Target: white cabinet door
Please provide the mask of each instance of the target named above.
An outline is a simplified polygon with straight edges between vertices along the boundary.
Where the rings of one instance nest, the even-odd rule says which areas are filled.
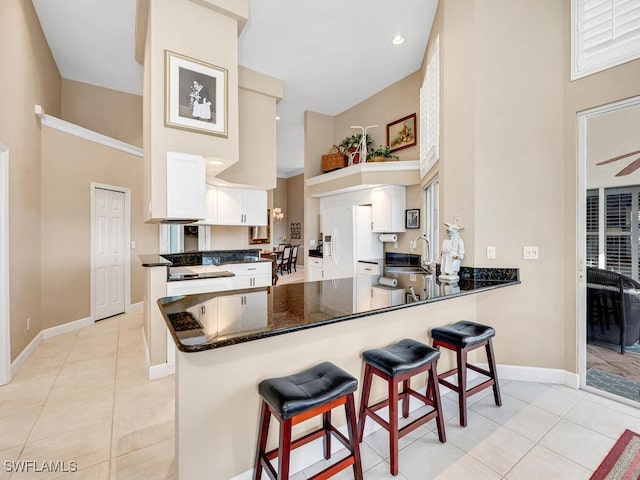
[[[323,279],[323,259],[314,257],[308,257],[306,265],[307,279],[309,281],[318,281]]]
[[[262,291],[238,295],[224,296],[218,297],[217,302],[217,335],[223,335],[234,334],[263,327],[267,325],[268,320],[267,305],[267,291]]]
[[[267,194],[266,190],[254,190],[248,189],[244,191],[244,202],[245,224],[252,226],[267,226]]]
[[[205,160],[203,156],[172,152],[167,152],[167,166],[166,170],[167,176],[167,219],[204,219],[206,214],[205,207],[205,187],[206,183]]]
[[[377,309],[391,306],[400,305],[405,303],[405,290],[400,288],[394,288],[383,286],[372,286],[372,309]]]
[[[198,225],[216,225],[218,222],[218,210],[217,206],[218,202],[218,187],[214,185],[206,184],[205,209],[205,216],[204,220],[197,222]]]
[[[244,217],[244,197],[243,190],[239,189],[223,187],[218,187],[218,202],[217,206],[218,220],[218,224],[225,225],[242,225]]]
[[[251,263],[233,264],[228,265],[228,270],[234,273],[236,277],[233,277],[233,287],[234,289],[258,287],[271,285],[271,262],[255,262]]]
[[[267,194],[265,190],[218,187],[218,203],[217,207],[218,215],[218,219],[217,223],[223,225],[234,225],[263,226],[267,225]]]
[[[406,190],[405,186],[392,185],[388,185],[373,189],[371,196],[373,232],[405,232],[405,226]]]

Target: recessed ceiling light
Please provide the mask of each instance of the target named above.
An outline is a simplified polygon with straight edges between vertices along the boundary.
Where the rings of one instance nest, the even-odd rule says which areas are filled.
[[[210,160],[209,163],[211,165],[219,166],[224,164],[224,162],[219,160]]]
[[[405,37],[399,34],[392,39],[392,44],[395,45],[400,45],[404,43],[405,39]]]
[[[276,120],[280,120],[280,116],[276,116],[276,118],[275,116]]]

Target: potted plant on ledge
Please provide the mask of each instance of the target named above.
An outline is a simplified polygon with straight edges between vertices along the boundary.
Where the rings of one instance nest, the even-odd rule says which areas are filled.
[[[399,156],[391,155],[390,146],[384,146],[380,145],[379,148],[369,150],[367,157],[367,162],[379,162],[393,160],[399,160]]]
[[[362,134],[358,133],[344,138],[340,143],[339,148],[342,153],[348,157],[348,164],[356,164],[360,162],[360,153],[358,149],[362,141]],[[366,138],[367,150],[369,145],[373,143],[371,136],[367,132]]]

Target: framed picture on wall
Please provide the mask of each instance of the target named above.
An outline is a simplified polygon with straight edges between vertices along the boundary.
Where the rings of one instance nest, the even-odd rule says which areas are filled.
[[[416,113],[412,114],[387,124],[387,144],[392,152],[417,145]]]
[[[420,209],[408,209],[406,211],[405,228],[410,229],[418,229],[420,226]]]
[[[227,137],[227,70],[216,66],[165,50],[165,126],[225,137]]]

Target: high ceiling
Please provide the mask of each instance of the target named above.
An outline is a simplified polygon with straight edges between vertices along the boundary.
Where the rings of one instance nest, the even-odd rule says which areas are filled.
[[[239,39],[239,64],[285,81],[285,98],[278,106],[278,172],[286,176],[300,172],[303,166],[303,116],[306,109],[330,115],[338,114],[420,68],[438,0],[303,0],[250,0],[250,18]],[[136,94],[142,94],[142,68],[134,59],[134,40],[136,0],[32,0],[62,77],[69,79]],[[391,39],[400,33],[407,39],[402,46],[392,46]]]

